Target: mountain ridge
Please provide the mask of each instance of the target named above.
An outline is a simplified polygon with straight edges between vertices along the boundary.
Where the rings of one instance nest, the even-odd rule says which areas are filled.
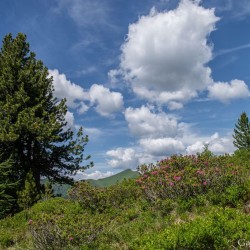
[[[108,187],[116,184],[124,180],[125,179],[133,179],[138,177],[139,175],[139,173],[130,169],[127,169],[108,177],[102,178],[96,180],[94,179],[78,180],[75,182],[82,181],[87,181],[92,185],[96,187],[100,187],[100,188],[104,187]],[[71,186],[67,184],[60,184],[54,183],[56,184],[52,184],[52,187],[56,196],[60,196],[65,198],[67,197],[67,193]],[[42,180],[42,184],[43,184],[47,181],[46,180],[47,179]]]
[[[120,182],[125,179],[136,178],[139,176],[139,173],[130,169],[127,169],[118,173],[108,177],[95,180],[93,179],[89,179],[85,180],[87,181],[92,185],[96,186],[97,187],[107,187],[113,185],[114,185],[118,182]]]

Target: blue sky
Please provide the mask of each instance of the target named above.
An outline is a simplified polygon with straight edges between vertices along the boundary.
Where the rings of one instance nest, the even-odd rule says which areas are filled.
[[[60,99],[66,97],[69,110],[66,117],[68,125],[75,129],[82,125],[91,140],[86,147],[86,154],[91,154],[95,166],[84,173],[82,177],[101,178],[128,168],[134,169],[140,164],[154,162],[175,153],[190,154],[202,151],[204,143],[209,143],[210,150],[217,154],[230,153],[234,151],[232,135],[235,123],[244,110],[249,114],[250,94],[250,0],[208,0],[200,1],[182,0],[64,0],[11,0],[0,2],[0,14],[1,18],[0,31],[1,38],[11,32],[15,37],[18,32],[26,33],[31,49],[44,63],[54,79],[55,95]]]

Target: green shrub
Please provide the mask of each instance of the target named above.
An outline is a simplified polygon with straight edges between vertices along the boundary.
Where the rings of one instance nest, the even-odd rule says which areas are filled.
[[[12,235],[11,235],[7,232],[3,232],[5,231],[1,232],[0,239],[0,246],[4,249],[5,247],[5,249],[13,245],[14,245],[15,241],[14,243],[14,239]]]
[[[62,215],[52,215],[44,214],[41,218],[37,220],[32,222],[30,226],[30,231],[33,237],[34,249],[67,249],[67,247],[84,245],[86,246],[94,241],[106,225],[107,221],[104,215],[94,216],[90,217],[89,214],[83,213],[76,215],[78,216],[73,216],[69,213]]]
[[[228,156],[214,156],[208,152],[194,156],[174,156],[155,164],[145,165],[140,168],[141,176],[136,180],[128,180],[107,188],[96,188],[85,182],[78,183],[69,191],[69,199],[54,198],[39,202],[26,211],[0,221],[0,248],[6,249],[11,246],[15,249],[82,249],[86,250],[99,249],[165,249],[230,249],[238,244],[238,239],[250,239],[250,215],[241,212],[250,199],[250,181],[244,171],[230,162],[232,158]],[[169,185],[170,181],[174,185]]]
[[[8,217],[4,219],[0,220],[0,249],[8,249],[6,248],[12,246],[21,241],[25,241],[29,239],[29,234],[25,234],[28,228],[28,222],[26,218],[26,214],[28,214],[24,211],[17,214],[13,217]]]
[[[95,216],[91,216],[88,212],[83,210],[79,204],[63,198],[56,198],[41,202],[40,202],[33,206],[30,215],[29,231],[32,236],[33,246],[36,249],[72,249],[78,246],[82,246],[86,247],[96,239],[99,234],[109,222],[109,218],[103,214],[96,214]]]
[[[106,210],[111,209],[113,210],[127,207],[131,205],[134,201],[138,200],[141,196],[141,191],[138,187],[133,180],[126,180],[121,183],[105,188],[94,187],[87,182],[80,182],[75,185],[69,192],[69,198],[74,201],[78,202],[81,206],[83,208],[93,212],[103,212]]]
[[[228,208],[224,209],[220,208],[215,208],[208,213],[191,220],[169,227],[157,234],[151,234],[143,236],[140,240],[134,242],[134,249],[165,249],[163,250],[172,249],[210,249],[232,249],[234,245],[236,248],[238,243],[237,243],[239,239],[249,239],[250,235],[250,217],[241,213],[236,210]]]

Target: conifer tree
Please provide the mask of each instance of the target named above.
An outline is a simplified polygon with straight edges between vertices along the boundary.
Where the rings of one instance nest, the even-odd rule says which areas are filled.
[[[12,209],[15,203],[15,194],[18,183],[14,178],[12,167],[12,163],[11,159],[8,159],[7,161],[0,163],[0,219],[2,218],[9,213]]]
[[[44,190],[43,199],[46,200],[47,200],[51,198],[55,197],[53,188],[51,182],[46,181],[46,183],[44,185]]]
[[[17,192],[18,196],[18,204],[20,208],[24,209],[28,209],[40,199],[40,196],[36,186],[35,180],[33,176],[31,169],[27,174],[25,180],[25,182],[23,190]]]
[[[233,143],[235,144],[233,145],[239,149],[249,149],[250,147],[250,125],[248,117],[246,113],[247,112],[243,112],[238,120],[237,124],[235,126],[233,138],[235,139]]]
[[[76,136],[71,128],[66,129],[67,122],[65,120],[65,116],[67,111],[66,100],[64,99],[60,101],[53,96],[53,78],[49,77],[48,70],[41,61],[36,59],[35,53],[30,52],[29,45],[24,34],[19,33],[14,39],[10,33],[3,40],[3,44],[0,53],[0,151],[1,157],[0,162],[5,162],[12,154],[14,161],[12,165],[15,175],[16,180],[20,180],[20,185],[24,186],[25,178],[30,170],[34,179],[38,193],[41,189],[40,182],[40,178],[42,175],[55,182],[73,184],[73,179],[67,176],[73,174],[79,169],[84,170],[93,164],[82,166],[82,160],[88,160],[90,156],[84,157],[84,148],[89,138],[84,135],[81,127]]]

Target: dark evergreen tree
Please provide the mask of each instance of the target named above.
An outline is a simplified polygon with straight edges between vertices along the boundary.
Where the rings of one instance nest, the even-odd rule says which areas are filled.
[[[18,183],[14,178],[12,166],[12,162],[9,158],[9,160],[0,163],[0,219],[2,218],[9,213],[12,209],[15,203],[15,197],[16,189],[18,185]]]
[[[51,198],[55,197],[53,188],[51,182],[46,181],[46,183],[44,185],[44,193],[42,198],[44,199],[42,200],[47,200]]]
[[[36,186],[35,179],[34,179],[32,171],[30,170],[27,174],[25,180],[25,182],[23,190],[17,192],[18,196],[18,204],[20,208],[24,209],[28,209],[40,199],[40,196]]]
[[[248,117],[246,113],[247,112],[243,112],[238,120],[237,124],[235,126],[233,138],[234,138],[234,146],[238,148],[239,149],[249,149],[250,147],[250,125]]]
[[[15,175],[16,180],[20,180],[20,184],[19,191],[23,188],[27,173],[31,171],[34,178],[37,190],[40,191],[40,176],[46,176],[50,181],[72,184],[74,179],[67,177],[80,169],[86,169],[93,164],[82,166],[82,160],[89,160],[89,156],[84,157],[84,148],[89,138],[83,135],[82,127],[75,136],[71,128],[66,129],[67,122],[65,120],[65,116],[67,111],[66,100],[64,99],[60,101],[53,96],[53,79],[48,74],[48,70],[41,61],[36,59],[35,54],[29,50],[29,45],[24,34],[19,33],[15,39],[11,34],[7,35],[3,41],[3,45],[0,52],[0,151],[1,157],[0,162],[5,162],[12,154],[14,161],[12,165]]]

